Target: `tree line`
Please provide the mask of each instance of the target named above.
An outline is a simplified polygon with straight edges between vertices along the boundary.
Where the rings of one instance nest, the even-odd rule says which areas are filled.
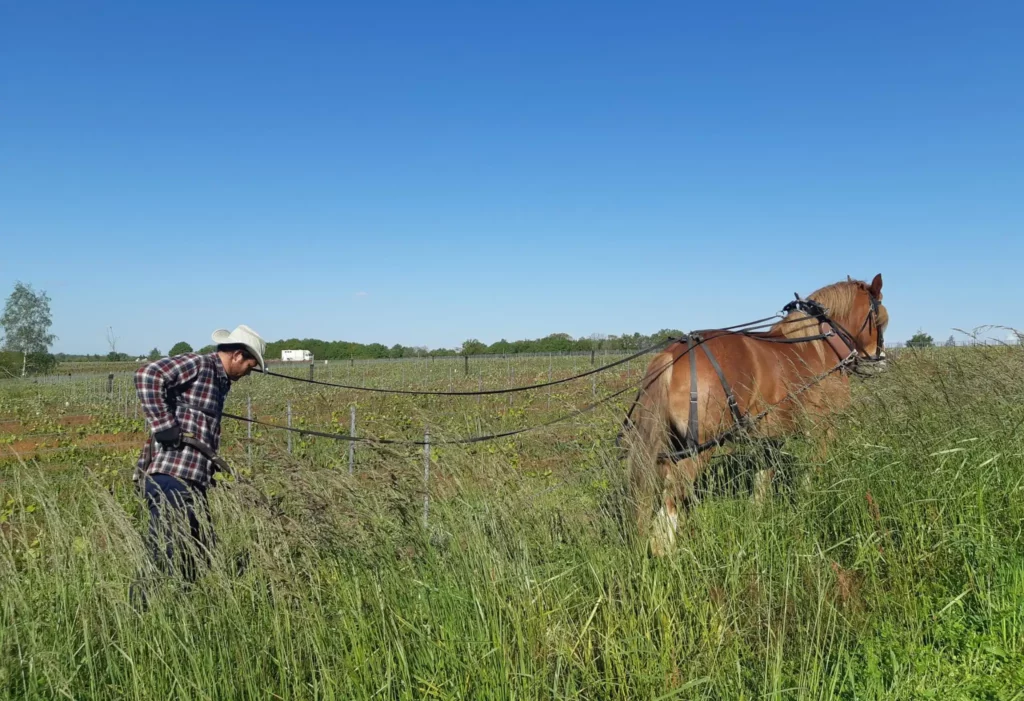
[[[355,342],[289,338],[268,343],[266,356],[269,361],[280,357],[282,350],[309,350],[317,360],[386,359],[443,356],[501,355],[527,353],[554,353],[604,351],[634,352],[653,345],[669,337],[683,337],[683,332],[677,329],[663,329],[652,334],[635,333],[618,335],[593,334],[589,336],[575,338],[566,333],[553,333],[540,338],[509,341],[504,338],[489,344],[472,337],[454,348],[433,348],[395,344],[389,347],[379,343],[362,344]],[[56,337],[49,332],[52,321],[49,304],[50,300],[45,291],[35,292],[30,285],[17,282],[6,303],[0,323],[4,330],[3,342],[0,348],[0,377],[51,372],[59,361],[130,361],[144,357],[150,360],[193,351],[193,347],[185,341],[178,342],[165,354],[155,347],[145,354],[135,355],[117,351],[112,329],[107,331],[111,350],[106,354],[50,354],[49,349]],[[907,343],[908,347],[927,347],[935,344],[931,336],[919,330]],[[211,352],[215,346],[209,345],[199,348],[200,353]],[[945,345],[955,344],[952,338]]]
[[[554,333],[540,338],[509,341],[504,338],[489,344],[472,337],[454,348],[433,348],[395,344],[389,347],[379,343],[364,344],[350,341],[327,341],[319,339],[284,339],[268,343],[266,355],[268,360],[279,358],[283,349],[307,349],[318,360],[384,359],[438,356],[605,351],[636,351],[670,337],[682,337],[682,332],[675,329],[663,329],[653,334],[636,333],[617,335],[593,334],[587,337],[575,338],[566,333]],[[19,376],[51,372],[58,362],[79,361],[130,361],[144,358],[154,360],[164,356],[160,349],[155,347],[145,354],[136,355],[117,350],[117,339],[108,327],[109,354],[50,354],[49,349],[56,338],[50,331],[52,320],[49,295],[19,281],[8,298],[0,322],[4,330],[3,342],[0,348],[0,376]],[[193,347],[184,340],[171,347],[166,356],[194,351]],[[199,348],[200,353],[213,351],[213,344]]]
[[[671,336],[680,337],[683,332],[672,329],[663,329],[653,334],[636,333],[619,335],[594,334],[588,337],[574,338],[566,333],[553,333],[541,338],[510,341],[503,339],[487,344],[477,339],[468,339],[458,346],[450,348],[433,348],[395,344],[389,347],[379,343],[364,344],[346,341],[327,341],[309,338],[303,339],[292,338],[267,343],[267,359],[279,358],[282,350],[295,349],[309,350],[317,359],[386,359],[436,356],[491,355],[530,353],[585,352],[595,350],[634,351],[649,346]],[[200,350],[212,350],[212,345]]]

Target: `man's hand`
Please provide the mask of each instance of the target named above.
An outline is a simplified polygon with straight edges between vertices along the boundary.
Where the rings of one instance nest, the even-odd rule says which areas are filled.
[[[154,439],[166,449],[172,449],[180,446],[181,432],[179,425],[175,424],[174,426],[154,433]]]

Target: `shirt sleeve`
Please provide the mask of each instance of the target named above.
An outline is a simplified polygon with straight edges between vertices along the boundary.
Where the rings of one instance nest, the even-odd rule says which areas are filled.
[[[195,354],[164,358],[148,364],[138,369],[134,377],[135,385],[140,404],[153,433],[175,426],[176,418],[167,405],[167,390],[187,384],[196,379],[201,369],[201,357]]]

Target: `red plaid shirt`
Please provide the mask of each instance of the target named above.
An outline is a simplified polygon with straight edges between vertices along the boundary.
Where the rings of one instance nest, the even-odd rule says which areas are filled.
[[[203,354],[188,353],[155,361],[140,368],[134,375],[137,394],[151,432],[155,433],[178,424],[182,432],[192,432],[196,439],[217,451],[220,443],[221,415],[231,382],[217,353]],[[138,461],[139,469],[148,474],[161,473],[198,482],[207,487],[212,477],[210,460],[188,445],[173,449],[166,449],[150,436],[146,441],[152,445],[153,455],[149,466],[145,464],[145,448]]]

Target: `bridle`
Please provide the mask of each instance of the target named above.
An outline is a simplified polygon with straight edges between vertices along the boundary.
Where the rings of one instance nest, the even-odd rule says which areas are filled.
[[[852,334],[843,326],[829,317],[827,309],[817,301],[810,299],[804,299],[795,293],[795,299],[783,308],[783,312],[800,311],[817,320],[823,337],[838,356],[841,364],[849,366],[861,362],[875,363],[884,361],[884,346],[882,326],[879,322],[879,313],[880,301],[867,289],[870,301],[870,309],[856,335]],[[873,325],[877,336],[875,355],[870,355],[857,339],[869,324]]]

